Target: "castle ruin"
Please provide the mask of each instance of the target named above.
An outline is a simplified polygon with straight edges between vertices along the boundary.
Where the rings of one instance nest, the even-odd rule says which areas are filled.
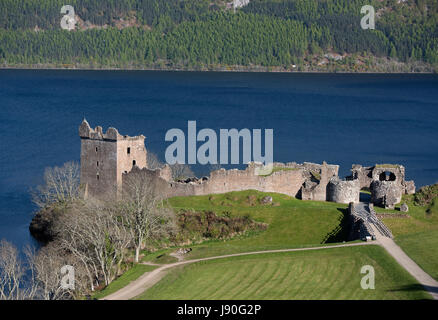
[[[100,125],[92,130],[85,118],[79,128],[79,135],[81,139],[81,173],[80,177],[81,183],[84,187],[86,196],[101,197],[119,195],[122,187],[122,175],[131,171],[133,167],[142,168],[146,168],[146,151],[144,141],[146,137],[142,135],[134,137],[123,136],[114,128],[109,128],[104,134]]]
[[[147,165],[147,153],[144,142],[146,136],[131,137],[119,134],[116,128],[109,128],[104,134],[101,127],[91,128],[85,118],[79,128],[79,135],[81,139],[81,184],[84,188],[85,195],[100,198],[120,195],[124,184],[131,175],[140,174],[147,178],[156,193],[166,198],[176,196],[204,195],[252,189],[264,192],[275,192],[306,200],[330,201],[341,203],[359,202],[359,197],[361,190],[366,189],[371,191],[371,202],[386,208],[392,208],[401,201],[401,197],[403,193],[411,194],[415,192],[415,185],[413,181],[405,181],[405,168],[400,165],[377,165],[370,167],[363,167],[359,165],[352,165],[352,175],[342,180],[338,177],[339,166],[325,163],[319,164],[306,162],[299,164],[294,162],[286,163],[273,163],[273,173],[264,176],[256,174],[257,168],[260,164],[250,162],[245,170],[233,169],[229,170],[221,169],[211,172],[209,177],[188,179],[187,181],[173,181],[170,167],[166,164],[163,168],[155,169],[149,169]]]

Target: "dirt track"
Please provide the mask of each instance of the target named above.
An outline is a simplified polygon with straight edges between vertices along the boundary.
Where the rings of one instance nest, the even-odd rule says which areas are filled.
[[[145,273],[136,280],[133,281],[123,288],[101,299],[102,300],[129,300],[139,295],[159,281],[165,275],[167,270],[175,267],[196,262],[226,258],[240,256],[259,254],[287,252],[302,251],[326,249],[343,247],[360,246],[374,244],[373,242],[364,242],[362,243],[356,243],[327,246],[313,247],[303,248],[285,249],[261,251],[241,253],[232,254],[219,256],[188,260],[173,263],[164,265],[150,272]]]

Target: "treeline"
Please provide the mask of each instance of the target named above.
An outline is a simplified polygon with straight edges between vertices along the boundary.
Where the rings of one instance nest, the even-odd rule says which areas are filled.
[[[69,32],[60,29],[60,9],[65,3],[60,0],[1,0],[0,5],[0,64],[87,64],[101,66],[122,66],[127,64],[145,67],[161,65],[190,67],[212,65],[235,65],[288,66],[292,64],[300,65],[307,56],[332,50],[336,52],[396,58],[402,61],[417,60],[438,64],[438,5],[436,0],[409,0],[403,3],[393,0],[376,1],[348,0],[253,0],[235,14],[230,10],[225,9],[224,2],[205,0],[73,0],[68,3],[75,7],[76,14],[83,20],[98,26],[107,25],[106,29]],[[360,8],[366,4],[374,5],[377,15],[376,30],[362,30],[360,26]],[[120,19],[136,21],[136,26],[119,30],[115,27]],[[36,25],[40,31],[34,32]]]
[[[327,27],[333,35],[333,49],[340,52],[354,53],[366,50],[406,61],[409,59],[426,61],[432,63],[438,63],[438,2],[434,0],[409,0],[404,3],[400,3],[396,0],[387,0],[381,1],[371,0],[367,1],[359,0],[296,0],[278,1],[252,0],[242,11],[252,14],[262,14],[285,19],[301,20],[306,26],[317,25]],[[372,5],[375,9],[377,15],[376,24],[376,29],[382,32],[376,37],[368,32],[362,30],[358,22],[361,18],[360,10],[362,6],[367,4]]]
[[[255,64],[260,65],[284,65],[295,63],[305,52],[308,46],[309,30],[302,23],[290,20],[282,20],[254,15],[216,13],[211,21],[183,22],[163,35],[160,29],[145,30],[141,28],[128,28],[121,30],[114,28],[103,30],[89,30],[82,32],[70,32],[62,30],[51,30],[36,33],[30,30],[0,30],[0,59],[14,64],[61,63],[92,63],[108,65],[134,62],[146,65],[161,61],[166,61],[180,65],[212,64],[241,65]],[[321,29],[315,29],[315,34],[311,36],[317,40],[325,34]]]
[[[67,4],[71,5],[75,8],[75,13],[85,21],[89,21],[93,24],[114,26],[114,20],[127,17],[134,15],[141,24],[152,25],[158,24],[160,17],[169,17],[172,22],[179,23],[186,20],[194,20],[202,15],[211,11],[215,11],[220,8],[216,5],[210,5],[210,0],[71,0],[67,2],[64,0],[2,0],[0,3],[0,28],[11,29],[32,29],[36,26],[42,29],[59,29],[61,16],[60,9]]]

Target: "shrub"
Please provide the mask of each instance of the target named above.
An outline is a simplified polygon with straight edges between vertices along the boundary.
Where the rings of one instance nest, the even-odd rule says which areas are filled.
[[[437,197],[438,197],[438,184],[433,184],[435,185],[426,186],[422,187],[414,196],[414,201],[416,205],[425,206],[431,204],[433,200]]]
[[[178,213],[178,223],[179,231],[177,240],[182,241],[198,241],[208,239],[228,239],[238,234],[242,234],[251,231],[260,231],[266,229],[266,224],[256,222],[250,219],[249,216],[239,217],[232,217],[229,212],[225,212],[223,216],[217,216],[214,212],[208,211],[199,212],[187,211],[182,211]]]

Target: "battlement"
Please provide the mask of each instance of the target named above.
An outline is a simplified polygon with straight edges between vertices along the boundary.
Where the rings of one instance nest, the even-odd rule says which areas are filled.
[[[125,135],[121,135],[116,128],[110,127],[107,130],[104,134],[101,126],[97,126],[93,130],[85,118],[79,128],[79,136],[83,139],[102,140],[117,141],[126,140],[124,141],[146,140],[144,135],[135,136],[133,137]]]
[[[81,183],[85,188],[87,197],[89,195],[96,197],[106,197],[120,194],[122,186],[122,174],[131,171],[133,167],[137,167],[142,168],[146,167],[146,149],[144,144],[145,136],[142,135],[133,137],[119,134],[118,130],[114,128],[109,128],[104,134],[101,126],[98,126],[93,130],[85,119],[84,119],[79,128],[79,135],[81,139]]]

